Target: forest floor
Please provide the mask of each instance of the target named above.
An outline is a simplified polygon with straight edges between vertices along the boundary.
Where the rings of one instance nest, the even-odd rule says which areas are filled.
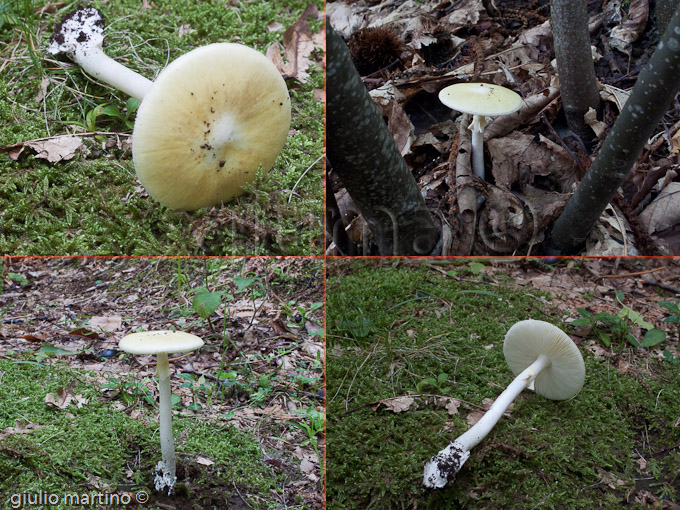
[[[3,508],[39,494],[114,495],[133,498],[126,508],[178,509],[323,508],[324,403],[323,382],[323,261],[312,259],[28,259],[15,259],[4,266],[0,299],[0,494]],[[155,356],[134,356],[117,350],[118,341],[129,332],[167,329],[183,330],[202,337],[206,346],[170,364],[174,414],[173,424],[178,463],[178,486],[173,498],[154,492],[152,469],[160,459]],[[49,508],[72,508],[62,502]],[[94,502],[82,508],[104,508]]]
[[[680,509],[680,300],[679,261],[659,259],[564,259],[551,265],[540,259],[429,259],[328,260],[327,292],[327,509],[454,508],[651,508]],[[503,336],[515,322],[529,318],[548,321],[569,334],[583,355],[586,369],[585,385],[571,401],[550,401],[527,390],[521,394],[445,489],[434,491],[422,488],[424,462],[473,425],[513,378],[503,356]]]
[[[0,5],[0,156],[0,253],[22,255],[323,255],[323,2],[318,0],[219,2],[200,2],[161,0],[151,2],[131,0],[91,3],[103,12],[107,27],[104,47],[107,54],[152,80],[171,61],[197,47],[217,42],[238,42],[264,52],[278,42],[288,61],[284,63],[292,107],[292,121],[287,142],[271,171],[253,183],[247,193],[226,204],[190,212],[174,211],[153,200],[137,179],[131,155],[131,135],[136,110],[124,93],[93,81],[67,59],[51,57],[45,50],[57,22],[78,5],[24,0]],[[81,142],[74,147],[65,134],[75,134]],[[283,35],[287,29],[293,33],[284,46]]]
[[[333,28],[347,40],[352,58],[412,172],[434,218],[442,230],[442,255],[545,254],[546,233],[562,211],[577,183],[581,180],[614,122],[637,77],[658,44],[659,37],[652,1],[588,1],[589,27],[602,110],[590,123],[592,139],[579,140],[567,127],[557,86],[548,0],[450,1],[329,1],[326,8]],[[607,208],[586,241],[584,255],[680,254],[679,225],[678,136],[680,106],[675,98],[617,196]],[[460,82],[488,82],[508,87],[522,96],[524,103],[519,112],[496,119],[485,129],[486,182],[471,177],[469,157],[460,157],[459,150],[464,142],[460,127],[462,116],[441,104],[437,95],[442,88]],[[332,188],[350,238],[366,253],[373,253],[370,236],[364,238],[365,226],[341,182],[332,174]],[[330,254],[341,255],[331,246]]]

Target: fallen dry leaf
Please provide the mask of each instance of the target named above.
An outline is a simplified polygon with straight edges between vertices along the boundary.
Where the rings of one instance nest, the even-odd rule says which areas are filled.
[[[313,52],[324,47],[325,34],[321,31],[311,34],[308,18],[318,18],[318,8],[314,5],[309,5],[294,24],[287,28],[283,36],[283,51],[286,62],[281,57],[281,48],[279,44],[275,43],[269,46],[265,55],[273,62],[285,78],[294,78],[302,83],[306,83],[309,77],[308,69],[315,63],[311,57]]]
[[[36,153],[35,157],[45,159],[52,163],[69,160],[76,156],[76,152],[82,145],[82,140],[80,137],[71,135],[64,135],[50,138],[40,139],[22,142],[16,144],[0,147],[0,151],[8,152],[10,159],[17,160],[25,148],[33,149]]]
[[[469,426],[473,426],[474,425],[482,418],[485,413],[482,411],[475,411],[471,412],[467,415],[466,420]]]
[[[414,398],[403,396],[394,398],[386,399],[375,402],[370,406],[373,411],[377,410],[380,405],[385,406],[386,410],[391,411],[395,413],[400,413],[409,410],[414,402]]]
[[[1,431],[0,432],[0,440],[2,440],[6,437],[13,434],[23,434],[28,433],[32,430],[37,429],[42,427],[42,425],[31,423],[25,423],[22,421],[17,419],[15,422],[15,427],[8,427]]]
[[[680,183],[673,182],[666,186],[656,198],[641,213],[640,218],[650,234],[653,234],[680,224]]]
[[[74,395],[70,388],[62,388],[57,388],[56,396],[52,393],[47,394],[44,401],[47,405],[61,409],[66,409],[72,402],[76,408],[80,408],[87,404],[89,400],[80,395]]]
[[[192,34],[190,33],[194,33],[197,31],[194,29],[192,29],[190,24],[184,24],[179,27],[178,33],[178,37],[180,38],[185,35]]]
[[[215,462],[207,458],[201,456],[197,456],[196,458],[196,462],[201,465],[208,466],[215,464]]]
[[[122,324],[122,316],[93,316],[89,321],[90,325],[92,326],[101,328],[103,331],[112,332],[117,330],[121,328]]]
[[[313,472],[316,468],[316,466],[311,461],[306,458],[301,461],[300,470],[305,473],[308,474]]]

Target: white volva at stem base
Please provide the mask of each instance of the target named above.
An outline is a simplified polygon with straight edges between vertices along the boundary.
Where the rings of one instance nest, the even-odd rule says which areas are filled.
[[[160,435],[162,455],[162,460],[156,467],[156,476],[154,481],[156,490],[161,491],[167,488],[170,495],[176,482],[176,465],[172,427],[171,394],[170,378],[168,357],[167,353],[159,353],[157,356],[157,374],[159,382],[159,415]]]
[[[427,462],[424,469],[424,486],[430,488],[442,488],[452,479],[469,457],[469,451],[485,438],[517,396],[532,383],[540,372],[551,365],[550,359],[545,355],[541,354],[533,363],[518,375],[496,400],[480,420],[472,427]]]

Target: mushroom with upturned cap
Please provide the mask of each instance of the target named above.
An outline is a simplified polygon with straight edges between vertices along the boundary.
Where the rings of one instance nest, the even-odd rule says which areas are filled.
[[[443,488],[456,474],[470,455],[470,450],[485,438],[520,392],[533,384],[536,393],[552,400],[564,400],[574,397],[582,388],[585,377],[585,366],[579,349],[561,329],[547,322],[536,320],[525,320],[514,324],[506,334],[503,347],[505,359],[516,378],[512,382],[502,393],[478,422],[428,461],[424,469],[424,486],[428,488]]]
[[[522,98],[513,91],[498,85],[483,83],[458,83],[444,88],[439,93],[439,99],[446,106],[455,110],[473,115],[473,119],[469,127],[472,133],[472,165],[474,174],[484,180],[483,131],[487,123],[486,117],[494,117],[516,112],[522,105]]]
[[[216,43],[195,49],[173,61],[153,82],[108,57],[102,49],[104,22],[101,12],[93,8],[81,8],[67,15],[57,27],[47,50],[54,55],[64,53],[91,75],[142,101],[133,132],[133,158],[137,175],[149,194],[164,205],[174,209],[192,210],[229,201],[243,192],[243,186],[255,180],[259,167],[265,173],[272,167],[287,138],[291,119],[291,104],[286,84],[275,65],[257,50],[235,43]]]
[[[163,331],[136,332],[126,336],[119,341],[120,350],[133,354],[155,354],[157,358],[157,372],[159,392],[159,423],[162,457],[156,466],[154,483],[157,491],[167,491],[168,495],[172,493],[176,480],[176,465],[172,427],[171,392],[168,353],[194,351],[205,344],[200,337],[185,332],[161,330]]]

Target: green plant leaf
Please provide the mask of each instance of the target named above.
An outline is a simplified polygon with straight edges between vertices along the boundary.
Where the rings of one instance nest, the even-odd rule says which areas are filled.
[[[605,312],[600,312],[593,316],[593,320],[600,322],[609,323],[616,323],[620,322],[620,318],[609,313]]]
[[[574,326],[585,326],[591,324],[590,318],[582,317],[574,320],[571,324]]]
[[[17,273],[13,273],[9,272],[11,273],[7,273],[7,275],[10,279],[11,280],[20,284],[21,285],[26,285],[30,282],[22,275]]]
[[[471,272],[475,275],[479,275],[481,271],[485,266],[485,265],[479,262],[474,262],[474,261],[469,263],[469,267]]]
[[[178,395],[173,393],[172,395],[171,393],[171,406],[172,408],[176,408],[180,406],[181,402],[181,397]]]
[[[141,101],[135,98],[131,97],[126,101],[126,108],[128,116],[129,117],[132,113],[136,112],[140,105],[141,105]]]
[[[258,381],[259,386],[266,389],[270,387],[271,383],[270,378],[265,374],[263,374],[259,376]]]
[[[660,301],[662,302],[658,302],[658,305],[666,309],[670,312],[676,314],[680,314],[680,302],[677,303],[669,301]]]
[[[650,323],[644,320],[644,318],[642,314],[626,306],[624,306],[620,312],[621,316],[623,317],[627,316],[632,323],[637,325],[647,330],[651,330],[654,326]]]
[[[254,277],[245,277],[235,276],[233,280],[237,288],[237,293],[240,293],[254,283],[258,279]]]
[[[56,355],[68,355],[77,354],[77,351],[71,351],[58,348],[51,344],[47,343],[42,345],[38,352],[49,355],[49,354]]]
[[[601,331],[597,331],[598,336],[602,342],[608,348],[611,344],[611,340],[610,336],[606,333]]]
[[[201,289],[194,297],[192,301],[192,306],[197,314],[202,318],[206,319],[212,315],[219,308],[221,301],[221,293],[217,292],[211,292],[206,289]]]
[[[668,349],[665,349],[663,353],[666,360],[667,361],[675,365],[676,364],[680,364],[680,357],[676,358],[673,355]]]
[[[576,311],[582,316],[587,318],[592,317],[593,314],[587,310],[582,308],[576,308]]]
[[[643,347],[650,347],[658,344],[664,341],[666,337],[665,332],[659,329],[653,328],[646,332],[640,344]]]
[[[114,105],[107,105],[102,107],[101,107],[98,113],[101,115],[104,115],[118,118],[122,120],[124,118],[123,117],[119,109]]]

